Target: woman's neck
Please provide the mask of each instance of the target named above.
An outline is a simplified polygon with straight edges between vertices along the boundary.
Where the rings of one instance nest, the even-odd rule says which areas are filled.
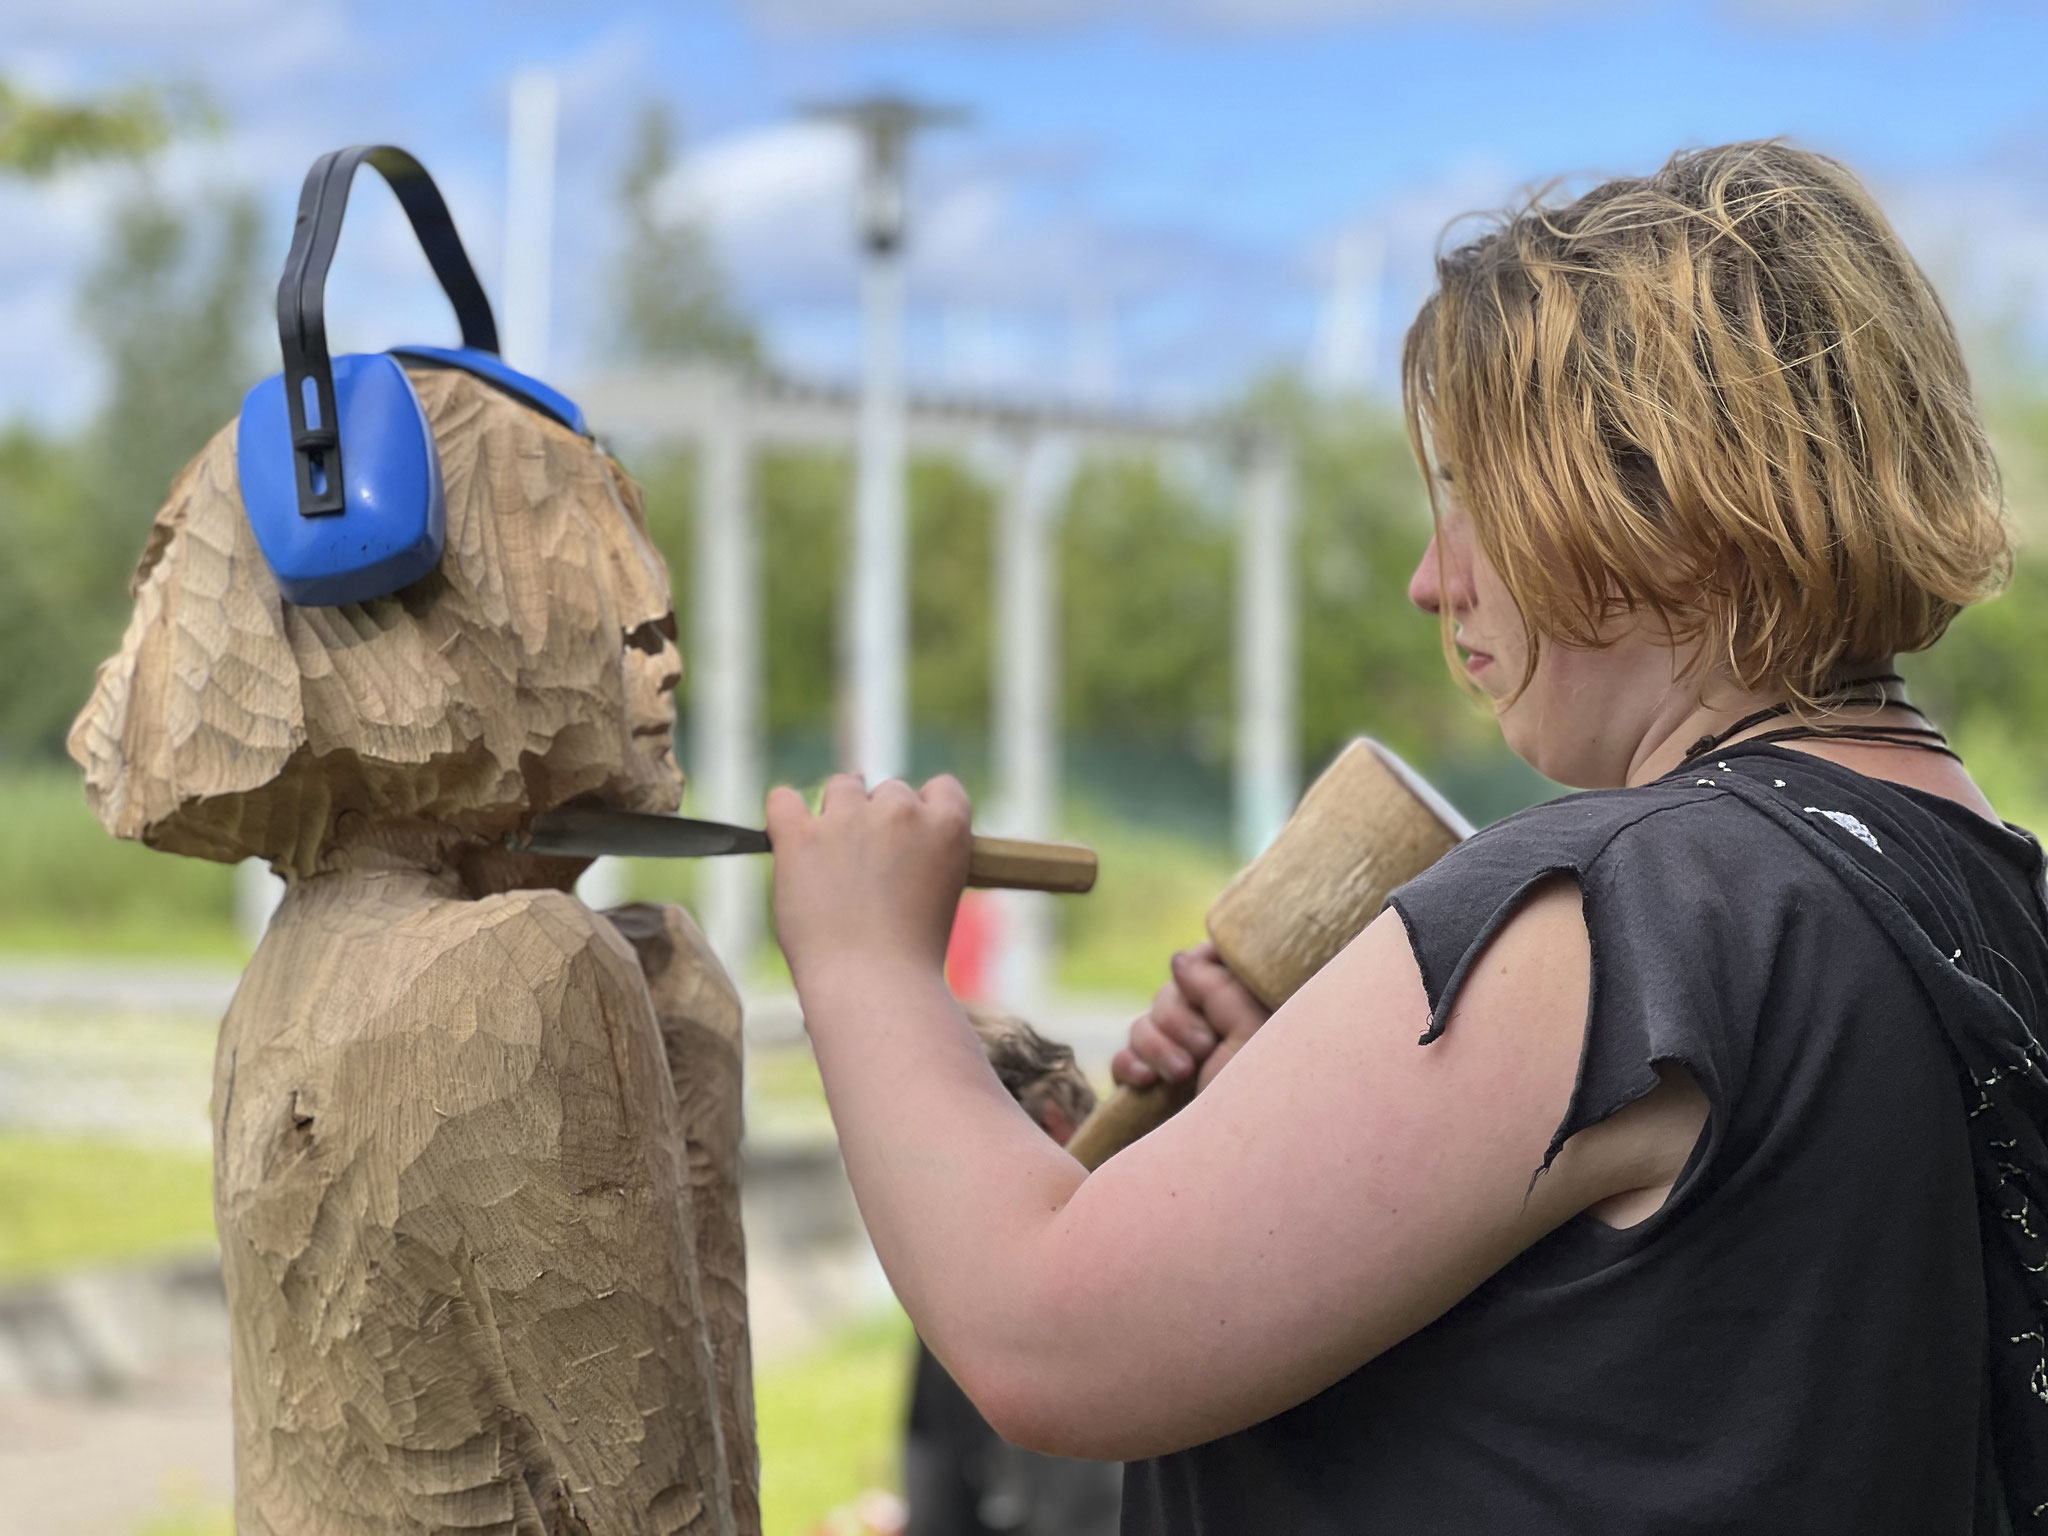
[[[1782,742],[1783,747],[1831,761],[1866,776],[1900,784],[1950,799],[1997,823],[2001,818],[1959,761],[1904,741],[1890,743],[1810,738]],[[1652,723],[1632,761],[1625,782],[1632,787],[1659,779],[1683,765],[1697,742],[1720,736],[1748,716],[1787,703],[1783,692],[1715,693],[1712,703],[1679,698]],[[1884,687],[1889,703],[1859,702],[1819,712],[1821,724],[1917,727],[1928,723],[1903,704],[1904,688],[1896,683]],[[1760,720],[1726,737],[1716,747],[1729,747],[1793,723],[1780,715]]]

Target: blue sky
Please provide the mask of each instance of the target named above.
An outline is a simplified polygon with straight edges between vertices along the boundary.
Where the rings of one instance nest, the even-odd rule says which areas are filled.
[[[228,114],[224,135],[173,151],[159,173],[180,196],[245,185],[262,196],[278,261],[303,167],[326,147],[379,138],[413,148],[441,178],[489,286],[501,267],[506,89],[517,68],[553,68],[563,89],[551,368],[567,384],[601,364],[619,227],[611,190],[636,108],[659,97],[684,118],[693,152],[667,203],[709,224],[732,282],[787,368],[821,376],[850,372],[855,341],[849,150],[833,131],[795,118],[802,102],[883,86],[970,107],[973,125],[932,137],[918,151],[911,280],[911,367],[926,385],[1021,394],[1086,394],[1170,407],[1223,397],[1265,368],[1305,363],[1329,376],[1384,388],[1398,331],[1426,288],[1429,252],[1452,214],[1498,204],[1534,179],[1647,171],[1677,146],[1783,132],[1845,158],[1873,183],[1969,328],[2048,315],[2048,11],[2036,3],[1937,4],[1929,0],[1756,0],[1630,5],[1548,0],[1068,0],[714,0],[672,5],[345,3],[335,0],[9,0],[0,65],[16,81],[59,94],[148,79],[199,81]],[[128,173],[92,170],[39,189],[0,189],[0,414],[75,421],[100,388],[72,316],[72,297]],[[362,197],[338,266],[332,306],[343,345],[441,339],[449,326],[382,193]],[[1368,305],[1363,335],[1332,343],[1331,276],[1343,250]]]

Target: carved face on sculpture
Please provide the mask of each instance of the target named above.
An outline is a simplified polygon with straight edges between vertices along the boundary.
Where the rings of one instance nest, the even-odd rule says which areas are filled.
[[[666,568],[647,535],[638,486],[597,446],[458,370],[419,370],[413,378],[439,449],[447,510],[448,545],[439,570],[392,597],[329,609],[283,603],[254,543],[236,484],[234,426],[223,430],[184,472],[156,521],[132,587],[136,605],[120,652],[104,664],[68,745],[86,772],[88,798],[108,830],[167,850],[228,861],[257,855],[298,876],[337,866],[363,843],[412,848],[496,841],[547,808],[577,799],[641,810],[674,810],[683,785],[671,748],[680,662]]]

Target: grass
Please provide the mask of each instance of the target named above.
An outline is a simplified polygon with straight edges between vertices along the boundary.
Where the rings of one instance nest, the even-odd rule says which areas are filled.
[[[160,1508],[132,1531],[132,1536],[235,1536],[232,1508],[211,1502],[186,1476],[170,1479]]]
[[[0,775],[0,948],[20,952],[95,952],[242,962],[247,952],[234,927],[234,870],[229,866],[164,854],[108,835],[87,807],[77,773],[55,767],[15,768]]]
[[[899,1488],[898,1463],[911,1372],[913,1335],[901,1313],[892,1313],[849,1327],[814,1350],[757,1374],[756,1398],[762,1466],[761,1492],[764,1536],[810,1536],[831,1512],[867,1488]]]
[[[0,1279],[11,1279],[83,1264],[122,1262],[155,1254],[203,1249],[213,1241],[210,1159],[205,1153],[125,1146],[115,1142],[0,1132]]]
[[[1062,898],[1058,907],[1060,940],[1056,974],[1060,986],[1073,991],[1148,996],[1165,980],[1170,953],[1204,938],[1204,913],[1235,872],[1237,862],[1228,850],[1161,831],[1120,824],[1084,811],[1073,817],[1068,835],[1094,846],[1101,860],[1097,888],[1087,896]]]

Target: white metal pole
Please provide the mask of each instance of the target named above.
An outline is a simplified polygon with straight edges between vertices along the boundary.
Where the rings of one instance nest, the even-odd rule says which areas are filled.
[[[234,907],[237,928],[252,950],[260,943],[272,918],[286,893],[286,882],[273,872],[265,860],[250,857],[236,866],[234,888]]]
[[[504,359],[526,372],[544,376],[549,364],[551,301],[551,265],[558,97],[555,75],[541,68],[517,72],[511,83],[505,248],[500,341]]]
[[[993,740],[997,787],[995,824],[1008,835],[1041,839],[1053,835],[1059,811],[1059,672],[1055,535],[1076,460],[1070,440],[1042,435],[1024,444],[1014,458],[1000,504],[995,572],[995,656]],[[1003,892],[998,996],[1027,1016],[1040,1008],[1045,996],[1051,944],[1050,898],[1036,892]]]
[[[851,671],[848,692],[853,708],[849,768],[871,782],[908,773],[908,592],[903,384],[901,363],[902,281],[900,246],[869,243],[862,268],[865,351],[857,449],[857,484],[845,657]]]
[[[1264,850],[1291,810],[1298,790],[1297,627],[1294,558],[1295,467],[1284,443],[1263,435],[1252,445],[1243,483],[1237,575],[1235,820],[1239,854],[1247,860]]]
[[[1384,247],[1382,236],[1375,228],[1361,224],[1346,230],[1338,239],[1333,255],[1331,283],[1311,362],[1311,374],[1323,388],[1333,393],[1366,393],[1374,383],[1379,344],[1380,292]]]
[[[699,445],[697,526],[695,532],[692,653],[696,682],[692,692],[692,755],[698,804],[714,819],[758,825],[762,810],[760,576],[750,494],[752,446],[739,381],[728,379],[718,390]],[[704,861],[703,913],[707,938],[734,977],[744,981],[762,938],[763,866],[757,858],[716,858]]]

